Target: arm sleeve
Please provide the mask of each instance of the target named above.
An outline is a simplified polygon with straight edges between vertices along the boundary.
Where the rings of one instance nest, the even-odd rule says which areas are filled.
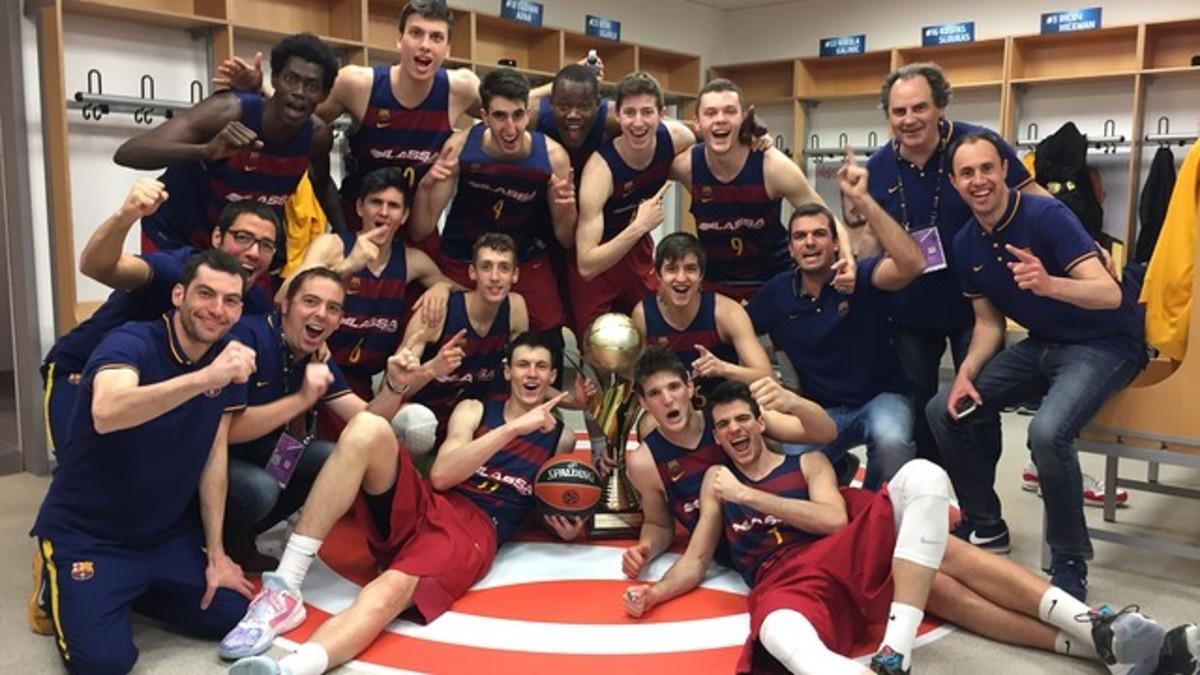
[[[334,379],[333,383],[329,386],[325,394],[321,399],[322,402],[329,401],[351,393],[351,389],[340,368],[334,361],[329,360],[327,364]]]
[[[1071,210],[1063,204],[1056,202],[1048,208],[1038,224],[1038,237],[1050,253],[1057,267],[1065,274],[1069,274],[1072,268],[1084,260],[1098,255],[1097,245]]]
[[[96,373],[104,369],[118,367],[127,367],[140,372],[142,364],[148,359],[150,346],[137,335],[118,327],[104,337],[88,359],[83,371],[81,386],[89,388]]]

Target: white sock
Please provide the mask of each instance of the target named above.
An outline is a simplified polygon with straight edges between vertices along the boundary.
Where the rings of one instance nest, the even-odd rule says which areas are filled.
[[[317,552],[322,544],[322,540],[294,533],[289,537],[275,573],[280,575],[293,591],[299,591],[309,568],[313,561]]]
[[[1091,640],[1081,641],[1072,636],[1060,631],[1056,634],[1054,649],[1056,653],[1078,658],[1090,660],[1098,660],[1099,657]]]
[[[1090,621],[1076,621],[1077,616],[1088,613],[1090,609],[1085,603],[1081,602],[1063,590],[1051,585],[1039,601],[1038,610],[1038,616],[1041,621],[1057,628],[1079,643],[1085,644],[1091,647],[1093,643]]]
[[[320,675],[325,672],[328,667],[328,654],[321,645],[311,642],[305,642],[295,652],[286,656],[278,662],[282,675]]]
[[[888,646],[903,656],[905,669],[910,666],[913,646],[918,628],[923,618],[923,610],[904,603],[893,602],[890,607],[888,620],[880,647]]]

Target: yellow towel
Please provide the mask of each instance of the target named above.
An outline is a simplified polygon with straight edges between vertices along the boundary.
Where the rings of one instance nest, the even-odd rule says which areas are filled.
[[[1161,232],[1149,263],[1140,299],[1146,307],[1146,341],[1173,360],[1183,361],[1186,349],[1196,248],[1198,204],[1200,195],[1200,141],[1191,147],[1179,171]]]
[[[287,260],[283,272],[283,278],[290,276],[300,264],[309,246],[315,237],[326,232],[328,228],[328,221],[317,199],[306,171],[294,193],[285,203],[285,222],[287,253]]]

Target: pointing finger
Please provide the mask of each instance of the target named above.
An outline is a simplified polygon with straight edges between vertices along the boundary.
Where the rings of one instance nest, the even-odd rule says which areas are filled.
[[[1006,250],[1016,257],[1024,262],[1033,262],[1038,260],[1036,256],[1029,250],[1016,247],[1011,244],[1005,244]]]
[[[857,166],[857,162],[854,150],[852,144],[848,143],[844,146],[845,156],[845,164],[849,166]]]
[[[661,201],[663,199],[668,188],[672,186],[673,181],[667,180],[663,185],[657,192],[652,199]]]
[[[563,392],[542,404],[542,408],[548,411],[549,410],[554,408],[567,398],[570,392]]]

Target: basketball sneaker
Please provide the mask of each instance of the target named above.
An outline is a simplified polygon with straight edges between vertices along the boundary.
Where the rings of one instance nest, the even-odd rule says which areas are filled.
[[[1110,671],[1127,675],[1154,675],[1158,666],[1161,652],[1165,646],[1166,629],[1140,611],[1138,606],[1130,604],[1116,613],[1106,605],[1075,618],[1080,621],[1091,622],[1094,646],[1098,655],[1110,667]]]
[[[952,532],[953,535],[985,551],[998,554],[1006,554],[1010,552],[1011,548],[1009,532],[1006,524],[1002,519],[995,524],[978,524],[965,517]]]
[[[1087,506],[1103,507],[1106,490],[1106,484],[1086,473],[1082,473],[1083,489],[1083,503]],[[1040,484],[1037,467],[1032,461],[1028,461],[1022,471],[1021,484],[1022,489],[1027,491],[1036,492],[1041,496]],[[1128,491],[1122,488],[1116,488],[1115,495],[1116,506],[1126,506],[1129,496]]]
[[[47,588],[45,584],[44,560],[40,552],[35,551],[32,563],[33,589],[27,603],[27,619],[30,630],[36,634],[50,636],[55,634],[52,620],[46,610],[47,600]]]
[[[1086,562],[1080,557],[1061,556],[1056,553],[1052,558],[1050,573],[1051,577],[1050,583],[1082,602],[1086,602],[1088,583],[1087,579],[1088,569]]]
[[[889,646],[885,646],[873,656],[869,664],[869,669],[874,673],[881,675],[909,675],[912,670],[903,668],[903,655],[895,651]]]
[[[1197,675],[1200,671],[1200,627],[1194,624],[1186,624],[1175,627],[1166,633],[1162,646],[1155,675]]]
[[[233,660],[260,654],[268,649],[275,637],[299,626],[306,619],[306,611],[300,593],[289,588],[281,576],[273,572],[262,574],[262,588],[250,604],[246,616],[221,641],[219,652],[222,659]]]

